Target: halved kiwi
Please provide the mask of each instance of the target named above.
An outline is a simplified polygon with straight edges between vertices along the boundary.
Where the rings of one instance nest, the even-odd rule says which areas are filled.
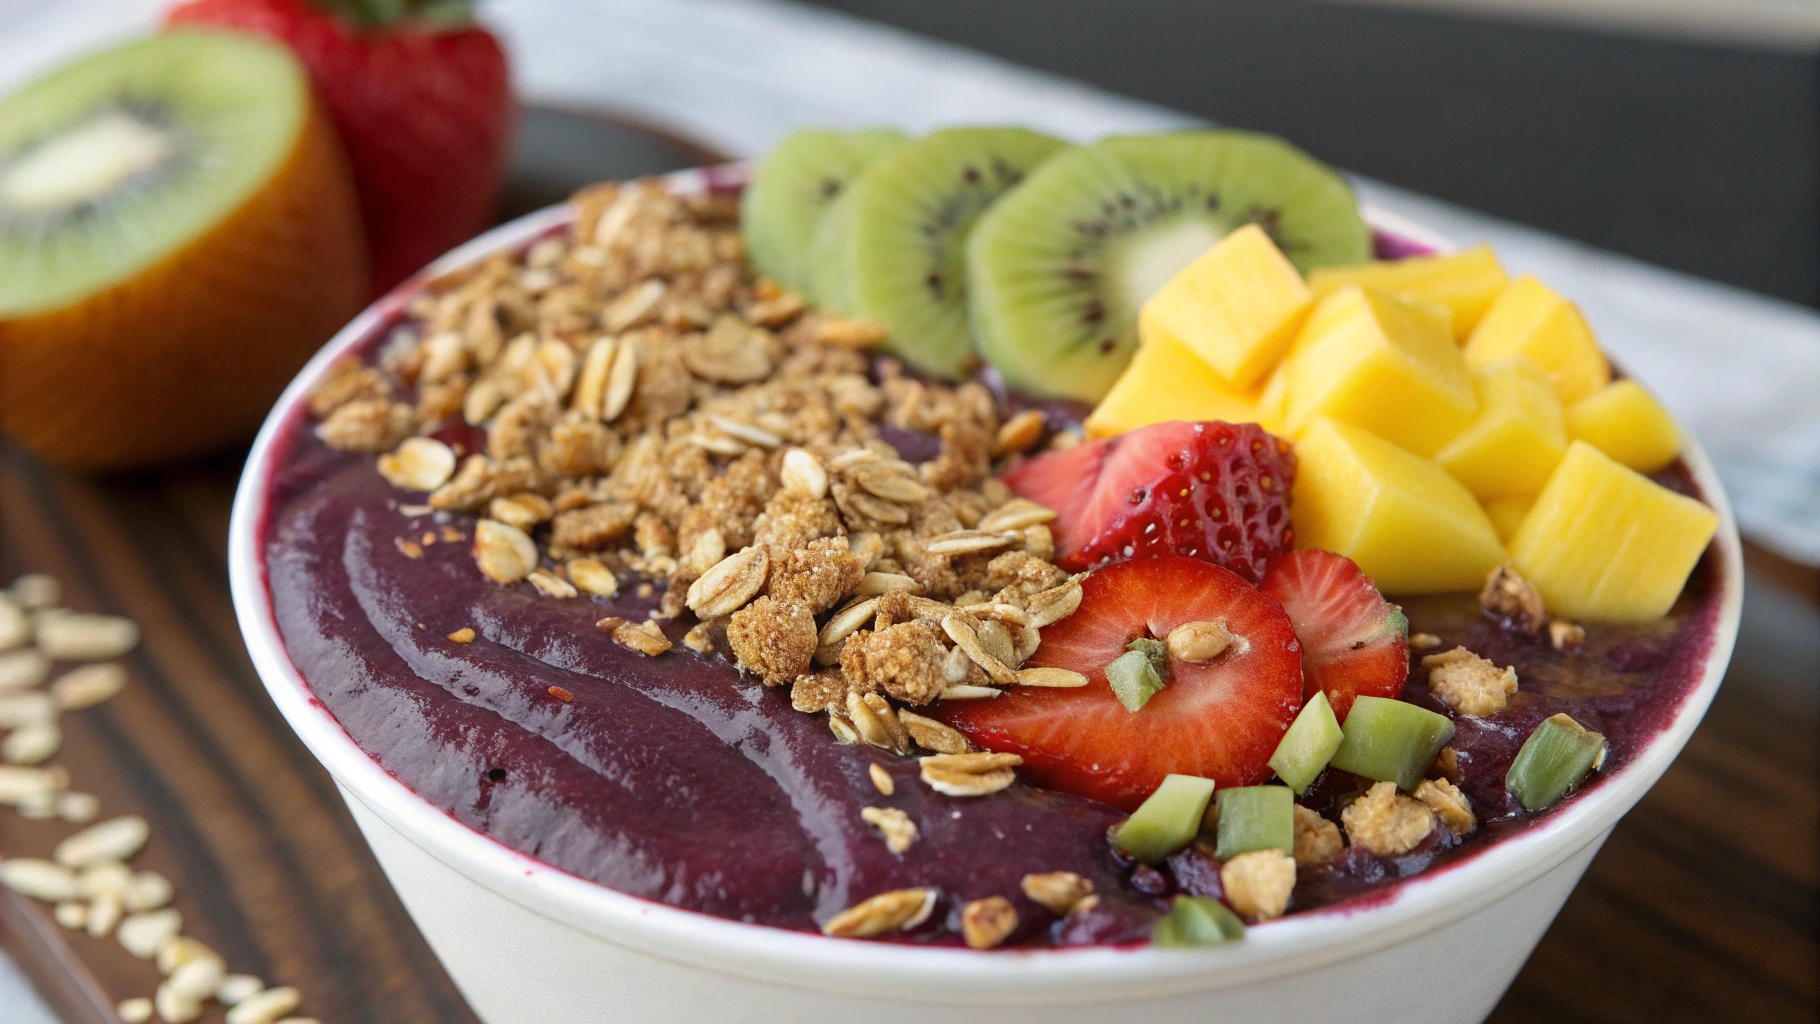
[[[749,257],[759,271],[813,299],[809,268],[809,252],[819,218],[851,181],[880,158],[904,143],[906,137],[891,128],[875,128],[846,131],[806,129],[794,132],[778,143],[754,171],[741,201],[741,229]]]
[[[977,218],[1002,194],[1022,182],[1028,172],[1066,144],[1039,133],[1017,128],[961,128],[942,130],[892,151],[855,180],[820,220],[811,255],[815,299],[836,312],[881,322],[890,330],[889,347],[918,369],[937,375],[960,377],[974,359],[966,309],[965,241]]]
[[[979,350],[1017,388],[1036,395],[1098,400],[1109,389],[1135,348],[1137,308],[1176,273],[1235,227],[1259,223],[1299,269],[1362,262],[1371,256],[1370,236],[1350,186],[1337,172],[1274,136],[1219,130],[1114,138],[1055,156],[981,218],[969,242],[967,260],[972,321]]]
[[[85,466],[120,466],[193,454],[223,445],[252,430],[295,369],[364,302],[365,256],[352,184],[332,128],[314,102],[304,70],[285,49],[250,37],[186,29],[81,58],[0,100],[0,429],[54,461]]]

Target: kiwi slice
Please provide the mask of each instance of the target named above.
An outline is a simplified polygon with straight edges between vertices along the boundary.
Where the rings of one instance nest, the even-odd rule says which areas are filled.
[[[981,219],[968,243],[970,311],[979,351],[1015,387],[1030,394],[1096,401],[1110,388],[1136,347],[1138,307],[1182,268],[1240,225],[1258,223],[1299,270],[1361,262],[1371,257],[1370,235],[1350,186],[1340,174],[1278,138],[1224,130],[1113,138],[1054,157]]]
[[[811,254],[812,293],[820,303],[840,314],[882,322],[891,333],[887,345],[920,371],[957,378],[974,362],[966,302],[965,242],[977,219],[1002,194],[1020,183],[1035,166],[1066,145],[1057,139],[1021,128],[975,128],[947,129],[897,148],[853,181],[818,224]]]
[[[309,110],[308,85],[282,50],[241,36],[189,31],[163,35],[84,58],[34,82],[0,102],[0,317],[59,307],[132,274],[201,234],[241,205],[286,159]]]
[[[741,230],[751,262],[758,270],[784,285],[814,299],[809,271],[809,251],[820,216],[856,177],[880,158],[905,143],[905,136],[889,127],[844,131],[805,129],[794,132],[778,143],[754,171],[741,201]]]

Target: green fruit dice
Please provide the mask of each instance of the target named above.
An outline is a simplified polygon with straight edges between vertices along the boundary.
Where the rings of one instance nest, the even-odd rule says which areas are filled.
[[[1207,806],[1215,788],[1214,780],[1186,775],[1170,774],[1113,835],[1114,842],[1134,858],[1145,863],[1156,864],[1189,844],[1199,831]]]

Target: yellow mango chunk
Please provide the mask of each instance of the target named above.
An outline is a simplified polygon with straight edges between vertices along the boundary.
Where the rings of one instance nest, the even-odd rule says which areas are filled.
[[[1236,388],[1249,389],[1278,361],[1289,346],[1313,298],[1302,277],[1261,228],[1252,223],[1234,231],[1178,273],[1140,307],[1139,331],[1142,344],[1165,338],[1187,347]]]
[[[1264,421],[1257,409],[1258,388],[1244,394],[1230,385],[1187,348],[1167,338],[1155,338],[1141,345],[1122,375],[1083,423],[1087,437],[1102,438],[1154,423],[1175,420],[1221,420],[1235,423]]]
[[[1375,287],[1409,301],[1430,303],[1450,309],[1454,336],[1464,342],[1499,294],[1509,285],[1509,278],[1489,246],[1482,245],[1453,254],[1413,257],[1399,260],[1370,262],[1359,266],[1315,269],[1308,277],[1308,285],[1318,300],[1350,283]]]
[[[1479,408],[1473,385],[1458,347],[1436,318],[1384,292],[1350,284],[1328,295],[1310,314],[1288,357],[1284,426],[1294,434],[1322,415],[1364,428],[1419,455],[1430,457],[1469,424]]]
[[[1550,612],[1567,618],[1619,622],[1647,622],[1663,616],[1670,608],[1717,528],[1718,514],[1700,502],[1670,490],[1619,463],[1584,441],[1574,441],[1509,544],[1514,567],[1538,587]]]
[[[1474,372],[1474,384],[1481,408],[1471,424],[1436,454],[1436,461],[1480,499],[1533,495],[1542,488],[1565,452],[1568,441],[1561,402],[1545,376],[1528,358],[1520,356],[1484,367]]]
[[[1570,437],[1586,441],[1628,468],[1647,474],[1665,468],[1679,453],[1682,446],[1680,432],[1669,413],[1637,381],[1626,379],[1612,383],[1566,409],[1566,426]]]
[[[1332,550],[1353,559],[1381,590],[1395,594],[1414,594],[1478,589],[1489,572],[1506,559],[1492,522],[1468,490],[1437,465],[1362,429],[1323,417],[1315,419],[1295,445],[1298,467],[1291,508],[1297,546]]]
[[[1602,388],[1611,380],[1610,368],[1579,308],[1527,273],[1508,286],[1496,299],[1472,332],[1464,348],[1467,364],[1479,367],[1517,355],[1526,355],[1543,370],[1566,406],[1575,403]]]
[[[1508,544],[1535,503],[1535,495],[1496,498],[1483,501],[1484,509],[1494,525],[1501,540]]]

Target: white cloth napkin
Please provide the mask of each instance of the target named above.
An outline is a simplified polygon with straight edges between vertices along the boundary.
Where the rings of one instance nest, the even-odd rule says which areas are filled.
[[[1075,139],[1194,123],[1186,116],[897,30],[780,0],[496,0],[481,9],[509,42],[521,92],[528,100],[615,108],[740,155],[758,154],[794,125],[888,123],[919,131],[952,123],[1020,123]],[[1789,557],[1820,566],[1820,316],[1805,308],[1662,269],[1371,181],[1360,182],[1365,199],[1389,211],[1418,219],[1461,244],[1489,241],[1512,270],[1532,272],[1580,303],[1603,342],[1629,370],[1649,384],[1706,446],[1723,476],[1745,533]],[[0,0],[0,88],[101,40],[141,30],[153,23],[164,0]]]

